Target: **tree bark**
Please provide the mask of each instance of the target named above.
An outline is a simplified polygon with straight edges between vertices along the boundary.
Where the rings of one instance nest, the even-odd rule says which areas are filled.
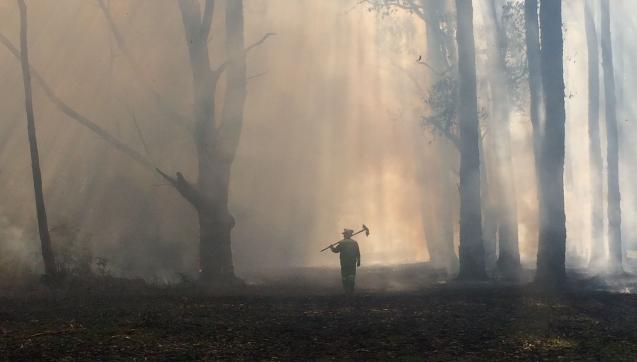
[[[197,185],[199,205],[195,207],[198,213],[200,232],[200,255],[201,277],[202,281],[225,282],[237,281],[234,270],[231,241],[231,234],[235,221],[228,208],[230,173],[239,142],[244,116],[244,106],[247,96],[246,53],[244,36],[243,0],[226,1],[226,37],[225,42],[227,61],[217,71],[210,68],[208,53],[208,35],[213,17],[214,1],[207,0],[202,19],[199,10],[199,6],[196,2],[181,0],[180,5],[188,40],[193,82],[195,129],[194,137],[197,151],[199,176]],[[226,88],[219,126],[215,120],[215,91],[220,75],[225,69],[226,75]]]
[[[584,4],[585,8],[585,26],[588,54],[588,125],[591,191],[591,251],[589,265],[594,268],[600,267],[604,260],[605,255],[603,239],[604,226],[603,197],[603,185],[602,181],[603,173],[603,164],[601,150],[599,128],[599,104],[600,100],[599,83],[599,60],[598,39],[594,16],[593,12],[590,5],[590,0],[586,0]]]
[[[621,199],[619,181],[619,151],[615,80],[611,34],[610,29],[610,13],[608,0],[601,0],[601,30],[602,52],[604,79],[605,107],[607,143],[608,218],[609,260],[611,272],[617,273],[623,271],[622,262],[621,209]]]
[[[460,183],[460,267],[458,278],[464,280],[481,280],[487,277],[485,269],[481,221],[480,170],[479,143],[479,126],[477,110],[476,68],[475,59],[475,44],[473,32],[473,9],[471,1],[463,0],[456,0],[457,22],[458,63],[459,79],[459,95],[458,112],[461,142]]]
[[[179,0],[187,40],[193,85],[193,94],[194,140],[196,148],[198,165],[198,180],[196,190],[196,204],[187,198],[195,208],[198,214],[200,237],[200,279],[205,282],[232,282],[236,280],[231,249],[231,231],[235,224],[234,219],[228,210],[228,196],[230,165],[219,152],[222,136],[215,120],[215,104],[216,88],[221,70],[212,70],[210,66],[208,40],[215,4],[214,0],[207,0],[202,16],[199,3],[191,0]]]
[[[27,37],[27,10],[24,0],[18,0],[21,24],[20,34],[21,54],[21,65],[24,83],[27,124],[28,137],[30,149],[31,160],[38,226],[45,271],[46,276],[53,279],[57,274],[57,267],[51,243],[49,231],[42,184],[42,180],[37,141],[33,106],[31,78]]]
[[[540,223],[536,282],[545,285],[561,285],[566,280],[565,261],[566,231],[565,222],[564,197],[565,118],[565,91],[563,65],[562,1],[548,0],[542,0],[540,12],[541,46],[541,61],[542,81],[545,98],[545,120],[544,135],[541,150],[540,195]]]

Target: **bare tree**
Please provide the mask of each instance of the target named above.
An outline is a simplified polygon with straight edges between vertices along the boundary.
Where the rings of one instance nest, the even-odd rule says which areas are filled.
[[[226,1],[226,60],[214,69],[210,64],[208,41],[214,17],[215,0],[206,0],[203,7],[198,0],[179,0],[178,5],[184,26],[190,61],[193,92],[192,126],[188,125],[183,129],[192,130],[191,135],[197,151],[198,179],[196,184],[191,183],[178,171],[174,177],[154,167],[152,162],[60,99],[42,77],[34,70],[34,75],[48,97],[62,112],[143,167],[157,172],[164,177],[197,212],[200,230],[200,280],[207,282],[237,282],[234,271],[231,247],[231,231],[234,226],[234,219],[228,210],[228,194],[230,170],[238,144],[243,120],[243,108],[246,96],[246,55],[252,49],[262,44],[273,34],[269,33],[248,47],[244,47],[243,0]],[[214,106],[218,83],[224,72],[226,76],[226,91],[220,118],[217,122]],[[20,52],[1,34],[0,40],[15,57],[20,57]],[[125,46],[125,39],[121,36],[116,36],[118,45]],[[154,92],[153,98],[160,103],[160,97]],[[113,22],[109,22],[112,31],[117,30]],[[140,68],[134,66],[136,62],[129,60],[135,70]],[[125,56],[132,58],[131,53],[127,50]],[[139,77],[146,88],[151,87]]]
[[[565,89],[563,65],[562,1],[549,0],[542,0],[540,8],[541,52],[541,63],[542,81],[545,98],[544,106],[545,122],[541,150],[539,186],[541,190],[539,199],[540,223],[536,281],[545,286],[562,284],[566,279],[565,261],[566,233],[564,203],[564,182],[565,132]]]
[[[43,191],[42,180],[38,149],[32,94],[31,75],[29,59],[28,38],[27,31],[28,27],[27,20],[27,9],[24,0],[17,0],[19,8],[21,25],[20,32],[21,57],[20,58],[24,84],[27,127],[30,150],[37,217],[42,253],[46,276],[53,279],[57,274],[57,269],[49,231]]]
[[[480,139],[478,115],[475,52],[475,43],[473,31],[473,8],[472,1],[456,0],[457,22],[458,68],[459,73],[458,94],[458,118],[460,133],[460,152],[461,156],[460,167],[460,247],[459,255],[460,263],[459,279],[486,279],[482,233],[481,197],[480,192],[480,166],[479,145]]]

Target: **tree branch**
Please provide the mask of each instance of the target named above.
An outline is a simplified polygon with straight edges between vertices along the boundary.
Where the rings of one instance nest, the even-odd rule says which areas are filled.
[[[453,65],[450,66],[446,69],[442,71],[440,71],[436,69],[432,66],[420,58],[417,61],[418,64],[424,65],[432,71],[437,75],[441,76],[445,76],[447,73],[453,69]]]
[[[459,137],[452,133],[448,127],[444,127],[441,125],[437,123],[433,122],[425,122],[428,124],[432,127],[438,131],[443,135],[459,150],[460,148],[460,141]]]
[[[170,176],[158,168],[154,169],[165,179],[189,202],[197,209],[201,208],[203,204],[201,196],[199,190],[189,183],[179,171],[174,178]]]
[[[263,44],[269,37],[274,36],[277,34],[275,33],[269,32],[264,35],[260,40],[252,44],[245,49],[241,54],[241,56],[243,56],[247,55],[250,51],[259,46]],[[216,80],[221,75],[233,60],[232,58],[227,60],[223,63],[216,69],[212,72],[216,75]]]
[[[201,26],[200,33],[201,41],[210,41],[208,38],[209,36],[213,18],[215,5],[215,0],[206,0],[202,21]]]
[[[127,145],[112,135],[107,131],[87,118],[71,107],[58,97],[52,89],[40,75],[38,71],[31,65],[29,65],[33,77],[39,84],[45,94],[49,99],[60,111],[76,121],[84,127],[90,130],[100,138],[118,150],[123,153],[143,167],[152,171],[154,168],[153,164],[138,152]],[[2,34],[0,34],[0,41],[10,52],[16,59],[20,60],[20,51]]]
[[[172,122],[188,131],[192,131],[187,118],[183,116],[169,105],[154,88],[144,75],[143,69],[133,56],[129,49],[125,39],[114,20],[111,12],[104,0],[97,0],[99,6],[102,11],[117,45],[117,46],[123,54],[141,84],[150,94],[153,100],[163,113],[167,114]]]

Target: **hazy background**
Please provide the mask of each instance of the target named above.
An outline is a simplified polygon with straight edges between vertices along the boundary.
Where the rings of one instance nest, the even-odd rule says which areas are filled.
[[[249,81],[244,127],[231,181],[231,211],[238,221],[232,237],[237,272],[275,267],[337,265],[338,258],[318,250],[339,238],[343,227],[358,229],[363,222],[373,230],[369,238],[360,237],[364,264],[428,261],[423,218],[434,216],[439,202],[457,203],[457,196],[445,201],[437,197],[440,170],[444,169],[450,147],[423,127],[421,117],[426,111],[422,101],[427,82],[427,69],[415,60],[426,51],[425,23],[404,12],[384,18],[351,0],[245,0],[246,45],[256,41],[269,31],[277,34],[248,55]],[[107,258],[115,273],[150,278],[169,278],[179,272],[193,274],[197,268],[198,232],[195,212],[164,180],[142,168],[57,110],[34,82],[35,113],[48,212],[57,253]],[[157,106],[116,45],[101,10],[93,0],[29,0],[30,61],[63,100],[171,173],[181,171],[191,181],[197,176],[194,152],[188,133]],[[39,244],[36,234],[21,73],[18,62],[4,47],[0,47],[0,262],[5,267],[40,268]],[[177,3],[172,0],[110,0],[109,6],[135,60],[142,65],[144,76],[172,109],[188,118],[192,96],[187,50]],[[590,241],[590,215],[588,163],[586,55],[582,1],[565,1],[565,75],[567,83],[567,158],[565,171],[569,260],[586,258]],[[633,248],[636,214],[633,176],[635,151],[630,141],[637,130],[631,120],[634,105],[625,103],[635,91],[631,69],[635,59],[631,46],[635,25],[628,15],[637,5],[624,1],[627,11],[611,13],[622,37],[615,42],[620,104],[622,148],[621,175],[624,239],[627,250]],[[528,115],[518,112],[511,123],[522,256],[523,262],[534,263],[537,241],[534,175]],[[0,32],[17,44],[20,23],[15,2],[2,0],[0,4]],[[224,61],[222,34],[218,30],[224,21],[221,0],[211,38],[212,64]],[[475,32],[478,49],[489,46],[481,31]],[[477,29],[490,31],[479,17],[475,21]],[[475,1],[477,17],[482,1]]]

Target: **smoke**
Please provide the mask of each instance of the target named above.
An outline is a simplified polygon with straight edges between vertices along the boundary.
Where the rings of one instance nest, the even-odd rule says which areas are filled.
[[[245,0],[246,44],[251,44],[270,32],[277,34],[248,54],[249,82],[244,127],[231,179],[230,209],[238,222],[233,232],[234,261],[239,272],[290,266],[337,266],[337,257],[317,251],[340,238],[340,230],[367,224],[373,232],[369,238],[360,237],[364,264],[389,264],[428,261],[426,221],[436,220],[432,228],[440,228],[438,212],[444,204],[457,205],[457,195],[439,198],[443,179],[456,191],[456,180],[441,177],[456,156],[440,136],[433,136],[421,123],[429,71],[415,60],[426,52],[426,26],[419,18],[402,11],[383,17],[352,0]],[[170,173],[181,172],[190,180],[197,179],[192,137],[180,122],[189,120],[192,95],[187,49],[178,8],[173,0],[125,0],[108,2],[114,19],[143,75],[136,73],[117,44],[99,7],[92,1],[29,2],[31,62],[57,94],[71,106]],[[91,255],[109,260],[115,274],[165,278],[180,272],[192,274],[198,269],[198,232],[195,212],[164,180],[142,168],[61,113],[35,83],[35,111],[48,212],[53,225],[67,224],[78,232],[74,238],[89,245]],[[31,178],[25,130],[19,64],[6,49],[0,48],[0,200],[3,212],[0,251],[38,269],[38,239],[23,231],[34,229]],[[566,177],[569,260],[586,259],[590,242],[590,200],[586,121],[586,72],[583,12],[578,2],[566,2],[567,156]],[[525,112],[513,112],[511,122],[521,252],[524,262],[534,262],[537,242],[537,215],[530,123]],[[637,223],[634,186],[628,177],[637,157],[630,147],[624,147],[621,167],[625,231]],[[17,43],[17,6],[7,1],[0,3],[0,33]],[[216,10],[210,45],[212,66],[223,63],[223,10]],[[621,132],[625,146],[636,129],[629,120],[636,110],[624,101]],[[627,15],[621,20],[626,44],[632,37],[636,25]],[[633,92],[632,72],[623,75],[625,101]],[[615,43],[629,70],[634,60],[633,55]],[[493,31],[480,17],[476,19],[477,29]],[[143,81],[154,89],[162,100],[159,104]],[[491,76],[479,63],[480,79]],[[624,233],[628,248],[634,247],[630,234]],[[632,13],[614,11],[612,17]],[[478,48],[488,45],[478,38]],[[58,236],[54,243],[67,243]],[[623,1],[625,9],[635,6]]]

